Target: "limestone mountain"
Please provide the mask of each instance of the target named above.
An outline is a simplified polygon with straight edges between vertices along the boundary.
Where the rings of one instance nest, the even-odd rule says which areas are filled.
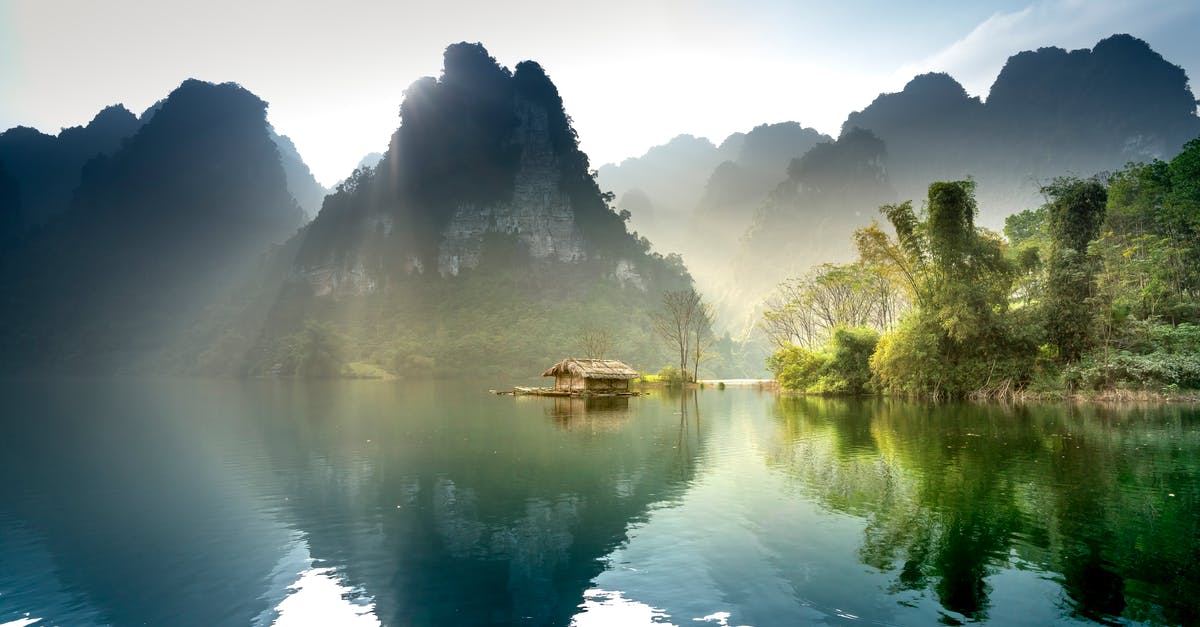
[[[853,254],[849,239],[854,229],[869,223],[875,217],[877,208],[896,197],[888,176],[885,143],[868,130],[852,129],[837,140],[820,143],[789,165],[784,181],[777,186],[759,208],[750,227],[740,241],[727,279],[718,285],[719,302],[727,320],[745,330],[755,322],[756,318],[747,316],[781,280],[803,274],[808,268],[819,263],[851,261]]]
[[[0,292],[7,301],[0,311],[0,354],[21,370],[106,371],[143,367],[216,296],[226,292],[271,243],[284,241],[302,225],[302,213],[287,189],[284,171],[265,118],[266,103],[239,86],[188,80],[172,92],[150,119],[111,153],[86,162],[66,210],[0,255]]]
[[[763,124],[746,133],[733,135],[721,145],[738,145],[736,156],[719,164],[708,177],[703,195],[691,213],[688,237],[677,248],[702,286],[716,286],[728,272],[731,260],[739,253],[740,239],[729,234],[744,234],[751,226],[758,210],[787,175],[789,163],[807,153],[820,143],[834,141],[830,137],[793,121],[776,124]]]
[[[399,126],[378,166],[360,168],[325,199],[321,212],[287,248],[294,251],[291,270],[246,366],[250,371],[312,375],[314,350],[325,355],[316,361],[335,361],[313,336],[338,337],[346,359],[397,372],[498,368],[515,364],[531,372],[575,349],[575,336],[585,327],[603,328],[621,337],[627,359],[659,351],[640,317],[657,302],[661,291],[691,283],[679,261],[649,253],[649,242],[628,233],[624,218],[598,188],[556,87],[536,61],[522,61],[511,71],[494,60],[481,45],[462,43],[447,47],[441,77],[419,79],[406,90]]]
[[[597,170],[597,180],[603,190],[614,193],[619,209],[630,211],[632,228],[646,235],[666,250],[675,250],[684,238],[679,225],[687,225],[695,208],[703,196],[706,183],[714,168],[721,163],[736,156],[742,136],[736,137],[718,147],[709,140],[689,135],[679,135],[664,144],[652,147],[643,156],[627,158],[619,164],[605,164]],[[652,206],[651,216],[645,210]]]
[[[954,180],[972,176],[977,180],[982,224],[997,228],[1005,215],[1041,204],[1038,188],[1056,176],[1070,173],[1084,176],[1121,167],[1128,162],[1174,157],[1186,141],[1200,134],[1200,119],[1196,115],[1196,100],[1183,69],[1168,62],[1143,41],[1128,35],[1114,35],[1099,42],[1091,49],[1069,51],[1053,47],[1019,53],[1009,58],[984,101],[969,96],[953,78],[941,73],[915,77],[900,93],[880,95],[867,109],[850,114],[842,130],[858,127],[871,130],[887,144],[890,179],[902,198],[920,198],[931,180]]]
[[[930,181],[975,178],[982,226],[998,229],[1006,215],[1042,204],[1039,188],[1057,176],[1071,174],[1085,176],[1122,167],[1126,162],[1173,157],[1186,141],[1200,134],[1195,98],[1183,70],[1164,59],[1144,42],[1128,35],[1113,35],[1085,51],[1048,48],[1018,53],[1008,60],[985,100],[971,96],[950,75],[934,73],[914,77],[901,92],[880,95],[867,108],[849,115],[836,142],[818,144],[790,167],[781,166],[771,192],[761,191],[747,229],[726,224],[710,231],[737,252],[722,259],[713,253],[723,246],[706,238],[691,222],[658,220],[654,241],[677,243],[703,292],[722,302],[727,321],[754,319],[749,315],[774,284],[819,262],[852,258],[851,231],[877,217],[880,203],[923,198]],[[702,215],[713,198],[716,206],[737,207],[733,214],[748,211],[749,202],[740,206],[726,195],[751,190],[767,180],[766,175],[753,185],[744,182],[740,169],[724,162],[711,174],[697,215]],[[662,216],[657,197],[629,197]],[[682,161],[655,165],[661,171],[684,167]],[[612,178],[615,193],[630,177]],[[730,138],[747,147],[752,134]],[[689,243],[704,253],[689,256]]]
[[[86,125],[62,129],[58,135],[49,135],[32,128],[19,126],[0,133],[0,242],[6,242],[48,222],[52,218],[68,209],[86,163],[95,157],[110,156],[159,110],[164,101],[160,101],[137,117],[122,105],[113,105],[102,110]],[[288,137],[278,134],[271,128],[271,138],[276,145],[287,177],[289,191],[309,216],[315,215],[328,191],[318,183]]]
[[[762,124],[746,132],[733,133],[716,146],[707,139],[682,134],[662,145],[650,148],[644,155],[600,167],[597,179],[603,190],[612,192],[618,200],[618,208],[631,213],[630,225],[662,249],[680,253],[696,268],[712,257],[724,257],[733,252],[726,238],[731,229],[739,233],[747,229],[756,208],[785,176],[788,163],[818,143],[832,138],[794,122]],[[713,243],[723,248],[714,255],[710,247]]]
[[[325,197],[330,191],[318,183],[299,153],[291,139],[285,135],[279,135],[272,126],[269,133],[279,152],[287,183],[288,188],[297,203],[309,217],[314,216],[319,211]]]
[[[276,146],[285,174],[289,191],[308,219],[317,214],[325,196],[330,191],[318,183],[292,141],[288,136],[279,134],[274,127],[268,124],[268,130],[272,141]],[[141,113],[140,120],[143,124],[151,120],[166,101],[161,99]]]
[[[740,221],[751,217],[755,208],[783,178],[791,161],[802,156],[819,143],[832,141],[831,137],[795,122],[784,122],[776,124],[763,124],[744,134],[737,134],[737,155],[719,164],[710,174],[706,182],[703,195],[696,207],[697,217],[703,219],[728,218]],[[735,141],[732,136],[721,145],[731,145]]]
[[[63,129],[56,137],[28,127],[16,127],[0,133],[0,242],[7,241],[45,223],[53,216],[67,210],[73,191],[79,183],[83,165],[94,157],[111,154],[119,148],[122,141],[132,135],[139,126],[138,118],[119,104],[101,110],[87,125]]]
[[[375,168],[383,158],[384,154],[380,152],[372,152],[365,155],[360,160],[355,169],[362,168]]]

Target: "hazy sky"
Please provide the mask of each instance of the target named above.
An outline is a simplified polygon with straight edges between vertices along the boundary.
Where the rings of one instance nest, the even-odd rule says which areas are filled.
[[[881,91],[898,91],[916,72],[947,70],[974,94],[984,95],[1006,58],[1016,51],[1051,45],[1079,49],[1117,31],[1139,36],[1194,77],[1200,70],[1200,1],[1067,0],[974,2],[950,0],[915,3],[878,0],[819,2],[772,0],[610,0],[576,3],[550,0],[403,2],[272,0],[208,0],[200,3],[159,0],[0,0],[0,129],[22,124],[49,132],[86,122],[103,106],[120,102],[139,113],[188,77],[240,83],[269,102],[269,118],[278,131],[291,137],[319,180],[328,185],[345,176],[366,152],[382,150],[396,125],[403,90],[417,77],[438,74],[445,45],[459,41],[480,41],[509,68],[525,58],[539,61],[557,84],[594,165],[633,156],[682,132],[719,139],[763,122],[795,120],[835,136],[847,114],[868,104]]]

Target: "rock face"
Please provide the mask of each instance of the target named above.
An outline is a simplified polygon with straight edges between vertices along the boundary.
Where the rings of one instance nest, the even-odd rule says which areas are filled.
[[[550,264],[587,264],[623,285],[643,285],[645,245],[627,232],[623,221],[597,187],[555,86],[536,62],[522,62],[513,73],[498,64],[479,44],[455,44],[446,50],[446,65],[440,79],[424,78],[410,86],[401,109],[402,124],[393,136],[389,150],[374,168],[361,168],[329,196],[320,214],[306,230],[294,273],[319,296],[362,295],[385,289],[395,281],[432,272],[446,278],[483,266],[521,263],[543,268]]]
[[[570,198],[560,186],[560,164],[551,141],[547,109],[530,102],[519,102],[516,107],[519,121],[514,140],[521,149],[520,164],[514,182],[511,200],[480,207],[465,204],[458,207],[443,233],[438,253],[438,271],[443,275],[457,275],[462,268],[475,268],[480,262],[485,233],[496,232],[515,235],[534,259],[570,262],[583,260],[585,256],[582,239],[577,229]]]

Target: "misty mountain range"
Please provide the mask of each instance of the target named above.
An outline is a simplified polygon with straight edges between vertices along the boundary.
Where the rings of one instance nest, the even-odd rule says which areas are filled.
[[[922,199],[930,181],[976,179],[981,225],[999,230],[1006,215],[1041,205],[1040,188],[1059,175],[1089,176],[1157,158],[1169,159],[1200,132],[1195,99],[1184,71],[1161,57],[1144,42],[1128,35],[1113,35],[1090,49],[1068,51],[1053,47],[1019,53],[1008,59],[985,100],[970,96],[950,75],[933,73],[914,77],[901,92],[882,94],[864,109],[849,114],[837,141],[811,133],[798,137],[796,123],[760,126],[750,133],[773,133],[776,145],[790,147],[795,156],[759,163],[757,182],[730,181],[729,170],[737,170],[726,146],[742,140],[738,133],[715,147],[707,140],[682,135],[633,159],[600,168],[600,184],[615,193],[641,233],[667,250],[682,254],[700,289],[720,302],[727,322],[749,333],[755,308],[777,283],[818,263],[853,259],[850,232],[878,217],[879,204]],[[670,181],[705,181],[703,201],[691,183],[672,188]],[[779,130],[793,129],[789,144]],[[670,173],[665,182],[657,174]]]
[[[102,110],[85,126],[64,128],[56,137],[28,127],[16,127],[0,133],[0,196],[4,201],[0,208],[0,241],[16,238],[64,213],[70,206],[85,166],[91,160],[109,157],[151,120],[167,101],[163,100],[154,104],[138,117],[122,105],[112,105]],[[286,177],[289,191],[307,215],[316,216],[327,190],[318,183],[288,137],[279,135],[269,127],[270,136],[277,148]]]
[[[1038,186],[1059,174],[1085,175],[1156,157],[1169,158],[1200,129],[1186,75],[1136,38],[1118,34],[1080,52],[1048,48],[1012,56],[985,101],[971,97],[949,75],[926,74],[849,116],[836,140],[794,122],[762,125],[720,143],[686,135],[592,175],[557,89],[539,64],[527,60],[508,70],[476,43],[449,46],[441,77],[420,79],[409,88],[387,153],[369,156],[330,194],[316,182],[291,143],[266,123],[266,104],[241,86],[189,80],[139,117],[119,105],[105,109],[88,124],[51,136],[21,126],[0,134],[0,349],[5,369],[98,372],[138,370],[315,376],[344,361],[403,375],[478,370],[534,370],[563,356],[585,329],[604,329],[632,347],[630,359],[650,368],[666,363],[646,320],[662,291],[691,283],[720,304],[725,325],[749,338],[749,315],[777,282],[817,262],[849,260],[851,231],[872,221],[881,203],[921,197],[930,180],[976,178],[983,224],[995,227],[1007,213],[1038,205]],[[739,352],[726,337],[718,361],[733,374],[762,366]]]

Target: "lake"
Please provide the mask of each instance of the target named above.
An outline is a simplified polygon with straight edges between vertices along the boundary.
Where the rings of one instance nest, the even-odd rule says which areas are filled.
[[[620,400],[495,397],[474,383],[141,380],[0,382],[5,407],[0,433],[0,625],[594,625],[1015,624],[1113,623],[1196,624],[1200,621],[1200,409],[1186,406],[1011,406],[797,398],[734,388]]]

